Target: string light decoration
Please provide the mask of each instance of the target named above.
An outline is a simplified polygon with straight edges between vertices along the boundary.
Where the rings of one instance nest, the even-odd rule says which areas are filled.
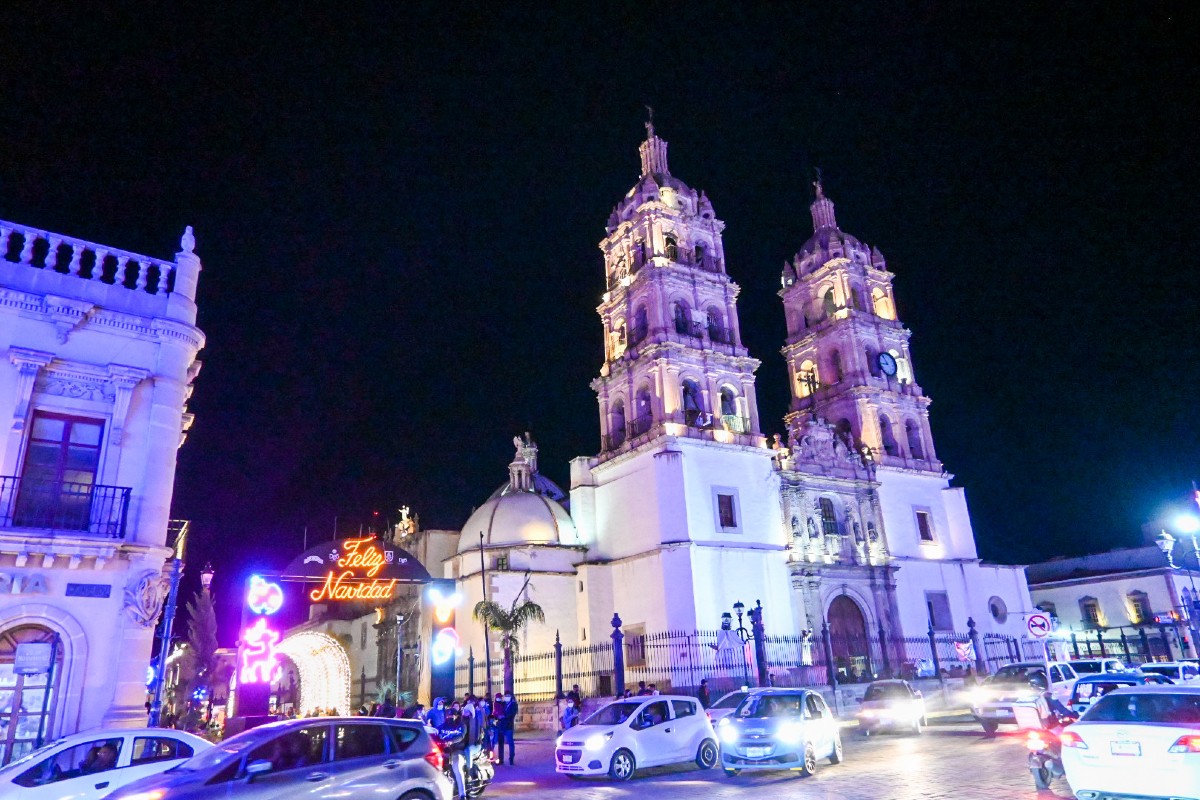
[[[345,650],[338,641],[326,634],[313,631],[302,631],[287,637],[278,646],[276,652],[286,657],[294,663],[300,676],[300,695],[298,713],[302,715],[314,711],[324,711],[331,708],[343,715],[351,714],[351,670],[349,660]]]

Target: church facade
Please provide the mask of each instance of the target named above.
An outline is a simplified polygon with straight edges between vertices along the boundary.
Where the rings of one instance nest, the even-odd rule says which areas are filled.
[[[601,243],[607,287],[597,310],[603,327],[604,361],[592,386],[598,400],[600,451],[571,461],[570,498],[536,471],[537,450],[529,439],[519,440],[509,479],[463,527],[458,555],[446,561],[446,576],[460,580],[469,609],[482,595],[506,604],[520,593],[545,607],[548,623],[527,630],[524,652],[546,652],[558,636],[564,645],[587,644],[608,636],[614,612],[624,621],[627,634],[716,629],[735,603],[762,603],[767,634],[793,636],[828,628],[846,640],[868,636],[919,637],[934,632],[966,632],[970,618],[980,633],[1020,634],[1032,607],[1022,567],[983,564],[978,557],[965,497],[936,456],[928,412],[930,401],[917,382],[907,330],[896,317],[891,274],[881,253],[841,230],[820,181],[812,205],[813,233],[783,270],[780,293],[788,327],[783,349],[792,397],[784,437],[764,437],[757,405],[755,373],[760,363],[743,344],[737,304],[740,289],[728,274],[720,222],[708,197],[670,174],[666,143],[648,126],[637,182],[612,210]],[[465,625],[463,647],[483,654],[482,634]]]

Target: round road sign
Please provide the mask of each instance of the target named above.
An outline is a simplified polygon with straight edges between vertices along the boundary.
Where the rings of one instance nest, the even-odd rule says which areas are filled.
[[[1032,614],[1027,621],[1027,629],[1030,635],[1034,638],[1040,639],[1048,636],[1051,631],[1051,620],[1046,614]]]

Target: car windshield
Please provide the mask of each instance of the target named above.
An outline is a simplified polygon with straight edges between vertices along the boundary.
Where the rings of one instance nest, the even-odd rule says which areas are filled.
[[[1200,695],[1179,693],[1130,693],[1106,695],[1083,715],[1083,721],[1094,722],[1134,723],[1138,722],[1195,725],[1200,724]]]
[[[1101,662],[1097,661],[1075,661],[1070,663],[1078,674],[1099,674],[1103,671]]]
[[[1045,668],[1040,665],[1008,665],[1001,668],[988,679],[989,683],[1032,685],[1041,688],[1047,687]]]
[[[747,693],[743,692],[734,692],[723,697],[714,704],[711,708],[716,709],[734,708],[746,697]]]
[[[864,696],[864,701],[907,700],[912,697],[908,689],[904,684],[894,683],[877,683],[869,686]]]
[[[627,721],[642,704],[641,702],[615,702],[602,708],[584,720],[584,725],[618,725]]]
[[[14,760],[4,767],[4,770],[10,770],[15,767],[22,764],[33,760],[62,743],[66,739],[60,739],[44,745],[29,752]]]
[[[780,717],[800,717],[801,711],[802,695],[751,695],[746,697],[734,713],[736,717],[762,719]]]
[[[1160,675],[1172,678],[1178,677],[1179,668],[1175,666],[1166,666],[1144,665],[1139,669],[1144,672]]]
[[[257,744],[264,738],[260,734],[250,736],[236,736],[178,765],[169,771],[193,772],[204,771],[223,765],[229,761],[240,757],[248,748]]]

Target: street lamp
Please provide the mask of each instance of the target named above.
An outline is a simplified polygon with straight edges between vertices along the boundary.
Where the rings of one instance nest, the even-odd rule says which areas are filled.
[[[1174,570],[1186,570],[1191,587],[1191,608],[1185,607],[1192,636],[1191,644],[1194,655],[1200,655],[1200,595],[1198,595],[1195,580],[1195,571],[1184,564],[1175,564],[1174,551],[1180,540],[1163,529],[1160,536],[1156,538],[1156,544],[1166,557],[1170,568]],[[1182,533],[1190,535],[1191,545],[1190,555],[1200,567],[1200,544],[1197,540],[1197,533],[1200,533],[1200,519],[1192,515],[1182,515],[1175,520],[1175,527]],[[1185,550],[1181,554],[1181,559],[1190,554]]]
[[[210,562],[207,562],[200,574],[200,579],[203,591],[209,591],[215,574],[215,572]]]

